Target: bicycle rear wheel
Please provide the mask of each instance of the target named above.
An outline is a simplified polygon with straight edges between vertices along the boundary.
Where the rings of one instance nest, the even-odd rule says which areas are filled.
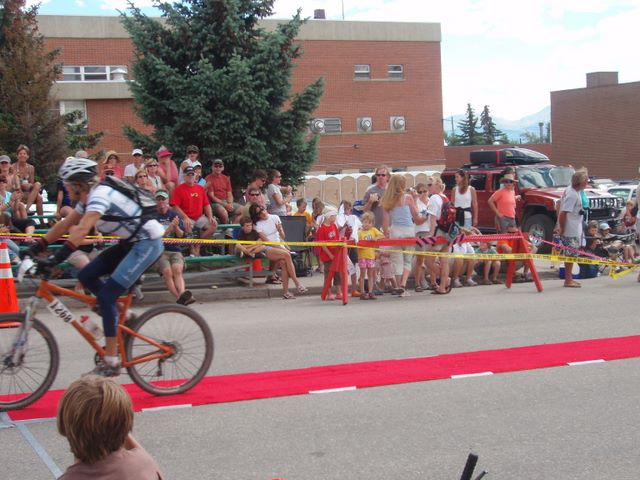
[[[59,351],[56,341],[49,329],[37,319],[33,319],[33,326],[29,332],[27,344],[21,358],[14,358],[14,343],[24,320],[24,314],[19,313],[0,314],[0,412],[15,409],[23,408],[34,402],[46,393],[55,379],[59,365]]]
[[[148,310],[139,317],[130,328],[139,334],[152,340],[161,345],[170,346],[174,351],[169,357],[141,362],[128,366],[127,370],[132,380],[143,390],[156,395],[167,395],[185,392],[197,384],[207,372],[212,362],[214,351],[214,340],[208,325],[202,317],[192,309],[179,305],[162,305]],[[146,341],[133,335],[127,335],[125,341],[126,356],[129,362],[159,353],[160,349]]]

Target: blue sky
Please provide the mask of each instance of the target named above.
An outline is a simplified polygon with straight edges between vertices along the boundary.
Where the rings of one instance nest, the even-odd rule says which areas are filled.
[[[315,8],[324,8],[328,19],[341,19],[344,6],[344,20],[435,22],[441,23],[444,116],[462,113],[469,102],[479,112],[487,104],[496,118],[516,119],[535,113],[549,104],[549,91],[585,87],[585,73],[596,71],[618,71],[620,83],[640,81],[640,65],[637,47],[640,43],[640,0],[449,0],[445,1],[387,0],[275,0],[274,18],[288,18],[302,5],[304,16],[312,16]],[[117,15],[117,9],[126,9],[126,0],[42,0],[40,14],[87,15]],[[135,4],[151,15],[154,11],[151,0],[136,0]]]

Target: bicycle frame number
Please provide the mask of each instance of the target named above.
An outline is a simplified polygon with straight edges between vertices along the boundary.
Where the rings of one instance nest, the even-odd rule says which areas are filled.
[[[69,322],[75,319],[74,315],[72,313],[60,300],[56,298],[51,302],[47,304],[47,307],[51,313],[60,318],[65,322]]]

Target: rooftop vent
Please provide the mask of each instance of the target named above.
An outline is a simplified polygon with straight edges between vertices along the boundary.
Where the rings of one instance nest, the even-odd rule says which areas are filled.
[[[314,19],[326,19],[325,12],[325,10],[323,9],[317,9],[315,10],[314,11]]]
[[[586,74],[586,78],[587,88],[598,87],[603,86],[614,85],[618,85],[618,72],[592,72]]]

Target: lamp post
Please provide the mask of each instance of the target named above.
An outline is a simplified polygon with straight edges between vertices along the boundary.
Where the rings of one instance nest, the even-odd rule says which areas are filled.
[[[544,139],[543,132],[544,123],[543,122],[539,122],[538,125],[539,127],[540,143],[544,143]]]

